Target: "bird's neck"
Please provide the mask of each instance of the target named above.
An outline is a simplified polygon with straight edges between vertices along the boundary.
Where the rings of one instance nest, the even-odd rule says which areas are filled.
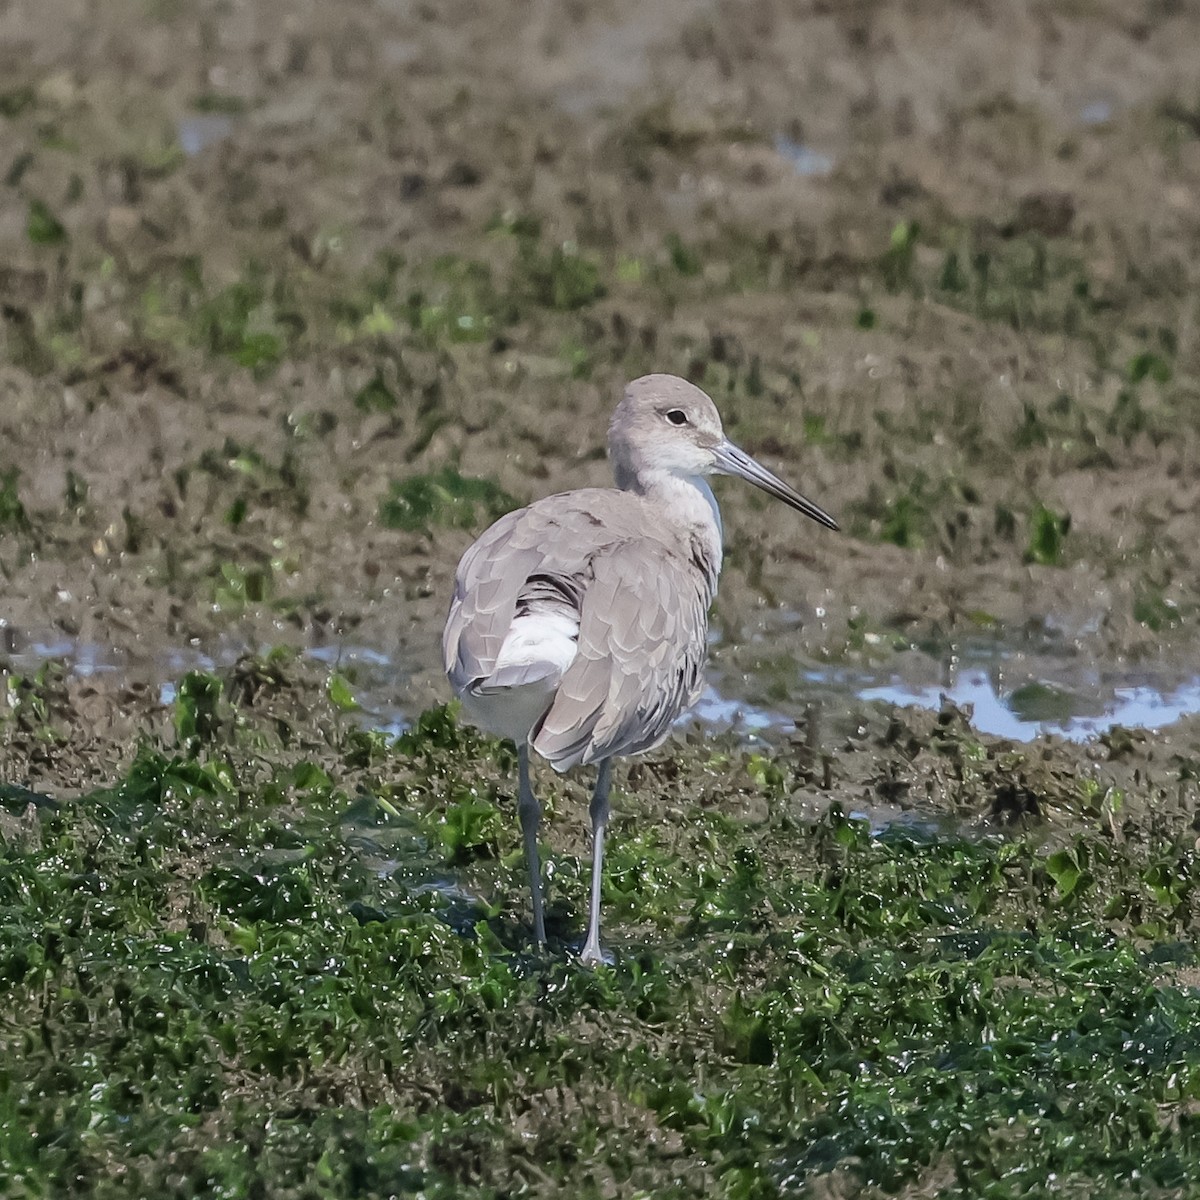
[[[656,518],[686,530],[703,562],[696,564],[704,570],[714,592],[722,561],[722,522],[716,499],[706,480],[701,476],[682,476],[666,471],[642,473],[627,489],[643,496],[652,505]]]

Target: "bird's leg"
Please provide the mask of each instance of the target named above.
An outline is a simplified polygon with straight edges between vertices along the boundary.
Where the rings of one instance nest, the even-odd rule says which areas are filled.
[[[519,787],[518,810],[524,841],[525,853],[530,878],[535,940],[540,947],[545,945],[546,940],[540,877],[540,864],[537,837],[537,833],[540,817],[540,806],[533,792],[529,771],[529,748],[527,742],[520,745],[518,751],[519,773]]]
[[[609,793],[611,778],[611,759],[605,759],[599,765],[596,784],[590,808],[593,830],[593,856],[589,927],[581,958],[586,965],[595,965],[610,961],[601,949],[599,936],[604,833],[609,815]]]

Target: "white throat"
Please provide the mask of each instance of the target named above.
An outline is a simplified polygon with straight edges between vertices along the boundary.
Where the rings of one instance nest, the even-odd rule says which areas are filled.
[[[704,559],[703,567],[708,575],[714,593],[723,558],[723,526],[717,501],[706,479],[700,475],[684,476],[664,471],[653,473],[648,479],[643,475],[634,489],[651,501],[662,516],[663,520],[684,528],[698,540]]]
[[[703,498],[709,510],[711,521],[715,528],[719,545],[723,538],[723,526],[720,511],[715,496],[705,478],[701,476],[690,476],[684,481],[698,492]]]

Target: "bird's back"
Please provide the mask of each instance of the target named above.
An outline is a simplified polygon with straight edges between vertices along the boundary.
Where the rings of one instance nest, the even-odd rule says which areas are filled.
[[[501,518],[468,549],[460,562],[443,640],[445,669],[454,689],[477,715],[493,697],[497,708],[523,700],[531,707],[530,741],[558,769],[651,748],[665,737],[673,721],[700,693],[706,644],[707,614],[717,575],[702,539],[667,521],[642,496],[611,489],[583,489],[545,498]]]

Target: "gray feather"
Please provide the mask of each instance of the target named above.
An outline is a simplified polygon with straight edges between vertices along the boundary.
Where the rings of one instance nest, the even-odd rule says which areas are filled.
[[[663,739],[677,716],[699,695],[706,649],[707,615],[716,576],[694,560],[690,545],[683,554],[640,496],[604,489],[585,489],[543,499],[498,520],[461,558],[443,640],[445,667],[455,689],[486,694],[532,681],[537,668],[510,668],[496,675],[497,658],[514,618],[532,611],[569,613],[579,621],[577,657],[558,685],[552,705],[530,739],[535,749],[558,769],[651,748]]]
[[[700,692],[706,650],[707,610],[711,597],[706,578],[667,547],[644,539],[617,546],[591,559],[593,580],[583,596],[577,657],[560,684],[551,707],[531,739],[534,749],[560,771],[616,755],[637,753],[657,745],[667,734],[673,722]],[[651,586],[654,578],[667,580],[665,590]]]

